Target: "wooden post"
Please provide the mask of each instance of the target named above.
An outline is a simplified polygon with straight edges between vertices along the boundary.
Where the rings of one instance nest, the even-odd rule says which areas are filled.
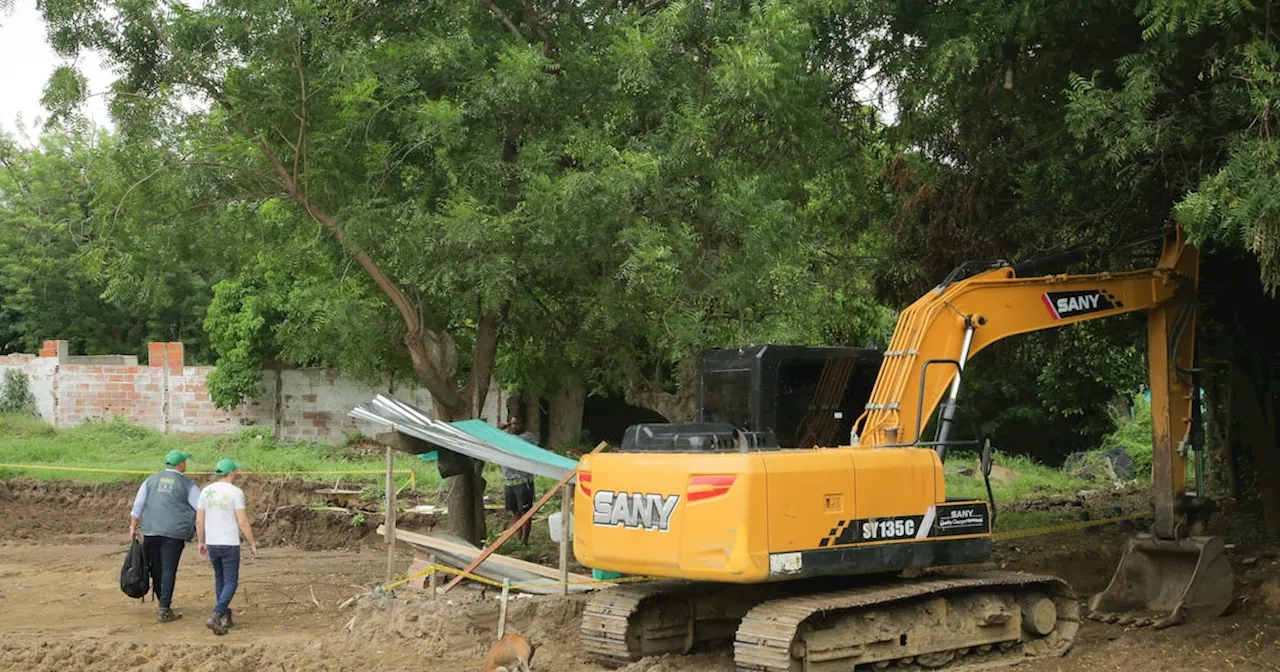
[[[499,640],[505,636],[505,624],[507,613],[510,582],[510,578],[503,578],[503,588],[501,594],[500,612],[499,616],[498,631],[497,635]]]
[[[431,567],[428,576],[428,585],[429,595],[432,599],[436,596],[437,584],[437,572],[435,568],[436,560],[436,556],[432,554],[428,556],[428,562]]]
[[[563,595],[569,595],[568,576],[568,557],[572,490],[568,484],[561,486],[562,501],[561,506],[560,535],[559,562],[560,579]]]
[[[386,490],[385,521],[387,549],[386,583],[390,583],[394,577],[395,561],[395,553],[396,493],[393,475],[393,463],[394,451],[389,446],[386,450]]]

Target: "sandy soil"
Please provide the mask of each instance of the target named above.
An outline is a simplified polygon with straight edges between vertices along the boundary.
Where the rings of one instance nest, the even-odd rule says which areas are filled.
[[[186,618],[174,624],[156,625],[153,604],[129,600],[118,591],[118,571],[123,556],[129,488],[56,486],[0,483],[0,670],[337,670],[368,669],[446,672],[477,669],[496,632],[498,605],[493,594],[463,588],[440,600],[417,599],[403,592],[390,599],[365,598],[342,610],[338,605],[376,585],[385,571],[386,556],[372,515],[363,527],[353,525],[349,514],[313,511],[297,505],[309,499],[311,486],[271,484],[250,487],[251,514],[262,524],[263,559],[246,561],[235,605],[237,627],[225,637],[216,637],[202,626],[212,602],[212,573],[190,547],[180,570],[175,606]],[[1019,670],[1079,672],[1090,670],[1185,672],[1208,670],[1280,670],[1280,552],[1251,540],[1251,522],[1233,517],[1228,534],[1243,600],[1232,614],[1207,624],[1151,632],[1086,623],[1072,651],[1062,658],[1018,666]],[[1116,525],[1001,544],[997,560],[1008,567],[1059,574],[1071,582],[1082,598],[1105,586],[1131,527]],[[524,632],[540,643],[535,669],[580,672],[603,669],[583,659],[576,646],[581,598],[522,598],[512,602],[508,622],[511,630]],[[731,671],[731,657],[723,649],[683,657],[639,661],[623,669],[629,672]],[[1081,507],[1081,517],[1104,517],[1118,503],[1108,499]],[[433,519],[410,519],[409,527],[430,529]],[[409,563],[403,550],[396,561],[400,571]]]

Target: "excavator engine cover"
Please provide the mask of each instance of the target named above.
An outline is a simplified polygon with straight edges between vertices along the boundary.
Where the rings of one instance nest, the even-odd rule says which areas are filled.
[[[1232,602],[1233,574],[1221,537],[1193,537],[1177,540],[1162,540],[1146,533],[1132,538],[1108,587],[1089,601],[1089,618],[1114,623],[1149,625],[1160,628],[1222,615]]]

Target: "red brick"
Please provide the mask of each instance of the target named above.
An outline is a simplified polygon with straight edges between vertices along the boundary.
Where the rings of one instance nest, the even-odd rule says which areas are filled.
[[[166,350],[168,362],[171,368],[181,368],[184,364],[184,348],[182,342],[172,342],[166,344]]]
[[[317,400],[317,395],[313,394],[309,394],[307,395],[303,395],[302,398],[303,402],[310,403],[315,403]]]
[[[164,343],[152,342],[148,344],[148,365],[151,367],[162,367],[166,365],[166,349]]]

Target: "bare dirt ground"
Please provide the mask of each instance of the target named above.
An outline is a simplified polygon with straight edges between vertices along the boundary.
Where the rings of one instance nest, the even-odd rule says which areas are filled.
[[[445,599],[418,599],[402,591],[392,599],[364,598],[344,610],[338,604],[369,590],[384,575],[386,556],[373,514],[357,526],[351,514],[310,510],[301,504],[311,500],[313,487],[299,484],[251,484],[246,490],[264,548],[261,560],[246,560],[235,606],[237,627],[225,637],[216,637],[202,626],[212,602],[212,573],[189,546],[180,570],[174,606],[186,616],[174,624],[156,625],[153,604],[129,600],[117,590],[132,486],[87,487],[0,482],[0,670],[220,670],[411,670],[418,672],[477,670],[497,628],[498,605],[493,594],[470,589],[455,590]],[[1062,658],[1021,665],[1018,670],[1078,672],[1097,670],[1184,672],[1207,670],[1280,670],[1280,552],[1257,542],[1252,521],[1231,515],[1221,517],[1232,551],[1242,603],[1229,615],[1209,623],[1156,631],[1086,623],[1071,652]],[[1056,574],[1068,579],[1083,599],[1106,585],[1127,537],[1140,525],[1114,525],[999,544],[998,561],[1007,567]],[[602,670],[582,657],[576,645],[582,598],[528,598],[512,601],[507,626],[540,642],[534,669],[579,672]],[[721,649],[684,657],[644,660],[623,668],[628,672],[732,671],[730,654]],[[1106,495],[1081,506],[1069,501],[1051,502],[1050,506],[1079,508],[1079,518],[1102,518],[1135,502]],[[411,529],[428,530],[436,523],[430,518],[410,517],[400,523]],[[399,553],[397,570],[408,566],[408,553]]]

